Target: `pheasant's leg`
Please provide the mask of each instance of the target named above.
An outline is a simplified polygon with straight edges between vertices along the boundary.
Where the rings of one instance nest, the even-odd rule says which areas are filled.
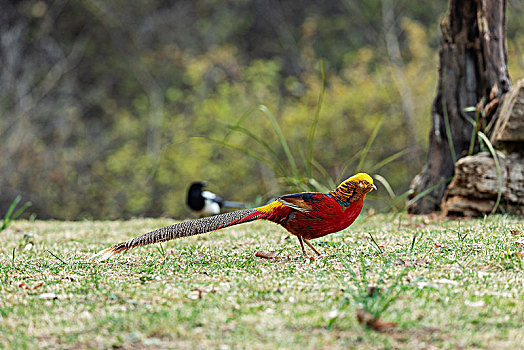
[[[300,243],[302,251],[304,256],[306,257],[308,256],[305,251],[303,243],[303,240],[301,236],[297,236],[298,239]]]
[[[312,245],[308,240],[304,239],[302,240],[319,256],[321,255]]]

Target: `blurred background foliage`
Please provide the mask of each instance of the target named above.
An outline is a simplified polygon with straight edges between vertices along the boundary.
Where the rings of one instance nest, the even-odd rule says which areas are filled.
[[[4,212],[18,194],[34,203],[30,210],[41,218],[74,219],[169,215],[180,218],[188,216],[184,194],[191,181],[206,180],[214,191],[231,200],[253,202],[302,188],[284,180],[268,165],[242,151],[248,149],[267,158],[268,151],[247,134],[231,128],[237,124],[266,141],[285,164],[286,155],[268,117],[256,107],[263,104],[279,123],[302,176],[306,172],[308,139],[323,84],[319,62],[325,62],[325,92],[311,150],[316,163],[310,176],[324,186],[368,168],[387,179],[397,194],[402,193],[424,164],[431,104],[435,93],[440,35],[439,22],[446,9],[447,1],[390,0],[300,1],[252,0],[223,1],[209,0],[160,1],[152,0],[0,1],[0,212]],[[524,27],[523,0],[509,0],[507,24],[509,70],[513,80],[524,76]],[[376,164],[405,149],[405,155],[383,166]],[[361,153],[375,131],[379,130],[364,158]],[[377,199],[370,204],[379,208],[387,203]],[[224,145],[224,141],[239,146],[240,150]]]

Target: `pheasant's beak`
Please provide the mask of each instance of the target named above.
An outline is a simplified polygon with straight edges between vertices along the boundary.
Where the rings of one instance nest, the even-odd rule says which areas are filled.
[[[372,185],[368,187],[372,188],[371,189],[377,190],[377,188],[374,184],[370,184]]]

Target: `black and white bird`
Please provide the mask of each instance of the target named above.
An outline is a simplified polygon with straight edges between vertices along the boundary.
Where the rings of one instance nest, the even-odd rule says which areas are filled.
[[[241,208],[245,207],[245,204],[240,202],[226,201],[214,193],[203,189],[207,186],[207,182],[195,182],[190,185],[187,194],[187,204],[195,216],[200,216],[198,217],[220,214],[221,208],[225,207],[234,208]]]

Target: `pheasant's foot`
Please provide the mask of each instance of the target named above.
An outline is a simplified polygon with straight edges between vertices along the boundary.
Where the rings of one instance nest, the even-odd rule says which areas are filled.
[[[313,246],[308,240],[304,239],[302,240],[319,256],[321,255]]]

